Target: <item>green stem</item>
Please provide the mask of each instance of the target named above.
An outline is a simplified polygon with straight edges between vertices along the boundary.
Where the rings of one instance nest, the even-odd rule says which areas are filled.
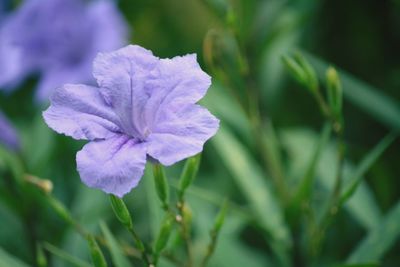
[[[188,267],[192,267],[193,265],[193,248],[188,225],[186,224],[184,208],[185,207],[185,203],[182,196],[182,198],[177,204],[178,213],[176,217],[175,218],[177,223],[180,225],[181,229],[182,236],[184,240],[187,254],[187,259],[186,266]]]

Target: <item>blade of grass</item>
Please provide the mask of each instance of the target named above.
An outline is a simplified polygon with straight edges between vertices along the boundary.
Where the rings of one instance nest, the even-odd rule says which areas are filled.
[[[380,265],[377,263],[357,263],[355,264],[344,264],[334,265],[334,267],[377,267]]]
[[[363,179],[363,176],[370,168],[380,157],[383,153],[393,142],[396,138],[398,134],[391,133],[381,140],[364,158],[358,166],[353,176],[348,184],[345,188],[341,196],[341,200],[340,201],[342,204],[352,197],[359,185]]]
[[[252,157],[234,136],[222,125],[219,132],[212,140],[213,144],[221,158],[223,163],[231,173],[234,180],[242,191],[243,195],[247,198],[253,211],[255,217],[260,224],[272,237],[275,241],[276,249],[284,255],[287,248],[292,244],[289,236],[289,232],[283,218],[283,214],[276,199],[271,187],[267,184],[259,167],[252,159]]]
[[[132,266],[131,264],[122,251],[116,239],[111,232],[107,226],[104,222],[100,222],[100,227],[103,234],[108,245],[113,263],[117,267],[128,267]]]
[[[368,262],[379,261],[384,255],[392,246],[399,237],[400,235],[400,200],[387,214],[379,225],[369,231],[368,235],[361,242],[357,248],[353,251],[348,259],[347,263]]]
[[[42,244],[44,249],[45,249],[56,256],[68,263],[72,265],[70,266],[81,267],[91,267],[91,264],[88,263],[70,254],[65,251],[58,248],[49,243],[46,242]],[[14,265],[9,265],[12,266]]]
[[[316,134],[310,131],[302,129],[293,129],[289,130],[281,131],[282,140],[288,153],[291,164],[290,174],[305,173],[304,167],[308,164],[306,160],[310,158],[312,152],[304,148],[314,147],[317,142],[318,138]],[[382,216],[373,194],[365,182],[362,182],[352,198],[348,201],[344,207],[361,225],[367,229],[371,229],[380,223]],[[316,171],[317,183],[327,190],[331,190],[333,187],[335,162],[337,161],[335,147],[333,143],[328,143],[321,155]],[[344,168],[344,175],[343,179],[345,184],[354,176],[355,168],[350,162],[346,161]]]
[[[0,247],[0,267],[29,267],[29,265],[21,261],[21,260],[4,250]],[[89,266],[84,266],[87,267]]]

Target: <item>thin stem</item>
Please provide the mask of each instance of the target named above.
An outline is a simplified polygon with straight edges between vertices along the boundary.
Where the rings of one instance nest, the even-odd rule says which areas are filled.
[[[185,203],[182,196],[182,198],[177,204],[178,213],[175,217],[176,222],[180,225],[181,229],[182,236],[184,240],[187,254],[188,257],[186,265],[188,267],[192,267],[193,265],[193,251],[189,228],[185,220],[185,213],[184,211]]]
[[[132,235],[136,244],[137,249],[141,252],[143,262],[144,261],[146,265],[147,266],[153,266],[148,256],[148,254],[143,242],[141,240],[139,236],[134,229],[132,225],[131,227],[127,227],[128,230]]]
[[[218,234],[216,231],[211,231],[211,241],[209,245],[208,246],[206,254],[202,261],[200,265],[202,267],[206,267],[209,261],[215,250],[217,242]]]

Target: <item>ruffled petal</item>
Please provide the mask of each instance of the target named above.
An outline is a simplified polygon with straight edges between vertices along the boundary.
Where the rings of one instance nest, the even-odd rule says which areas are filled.
[[[147,131],[146,124],[143,113],[144,107],[150,95],[145,89],[145,85],[152,70],[159,60],[150,51],[138,46],[130,45],[126,47],[110,53],[99,53],[94,62],[93,73],[107,102],[111,105],[120,118],[125,133],[128,133],[143,140]]]
[[[48,126],[57,132],[70,136],[76,139],[86,139],[91,140],[108,138],[120,132],[118,117],[104,100],[98,88],[84,85],[76,85],[68,84],[57,89],[50,99],[52,105],[42,114]]]
[[[140,143],[129,137],[124,135],[120,135],[106,140],[93,141],[84,146],[82,150],[77,153],[77,168],[80,175],[81,179],[87,186],[100,189],[107,193],[113,194],[120,197],[129,192],[136,186],[142,177],[146,161],[146,144]]]
[[[153,132],[148,138],[148,154],[159,161],[164,165],[171,165],[181,160],[194,155],[202,151],[204,143],[216,133],[219,127],[219,120],[212,115],[208,110],[198,105],[190,105],[176,113],[174,112],[167,112],[160,115],[162,119],[160,121],[156,126]]]
[[[175,57],[171,59],[161,59],[155,71],[153,71],[151,79],[146,84],[147,90],[151,96],[147,103],[145,112],[146,114],[146,120],[150,128],[153,128],[157,121],[160,115],[167,111],[178,111],[190,104],[194,104],[202,98],[206,93],[211,83],[211,77],[202,70],[197,62],[196,56],[194,53],[189,55]]]

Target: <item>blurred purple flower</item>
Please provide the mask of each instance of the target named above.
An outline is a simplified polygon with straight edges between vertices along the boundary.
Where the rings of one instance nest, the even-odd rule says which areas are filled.
[[[102,0],[86,2],[82,0],[26,0],[14,14],[10,15],[4,20],[0,29],[0,83],[0,87],[10,90],[14,88],[27,76],[34,73],[41,75],[36,96],[39,101],[47,100],[53,89],[65,83],[94,82],[91,75],[92,62],[98,52],[114,50],[124,45],[127,37],[127,27],[121,15],[112,1]]]
[[[95,58],[93,74],[97,81],[98,87],[68,84],[56,90],[51,99],[51,105],[44,113],[45,122],[57,132],[65,134],[77,139],[90,140],[77,155],[77,167],[83,182],[90,187],[98,188],[121,197],[137,185],[143,174],[147,156],[158,161],[164,165],[170,165],[201,152],[206,141],[215,134],[219,126],[219,121],[204,108],[196,104],[206,93],[211,83],[210,77],[200,69],[194,54],[170,59],[159,59],[142,47],[131,45],[111,53],[101,53]]]
[[[19,139],[19,138],[15,130],[2,112],[0,110],[0,144],[5,146],[10,149],[14,150],[18,150],[20,146]]]

